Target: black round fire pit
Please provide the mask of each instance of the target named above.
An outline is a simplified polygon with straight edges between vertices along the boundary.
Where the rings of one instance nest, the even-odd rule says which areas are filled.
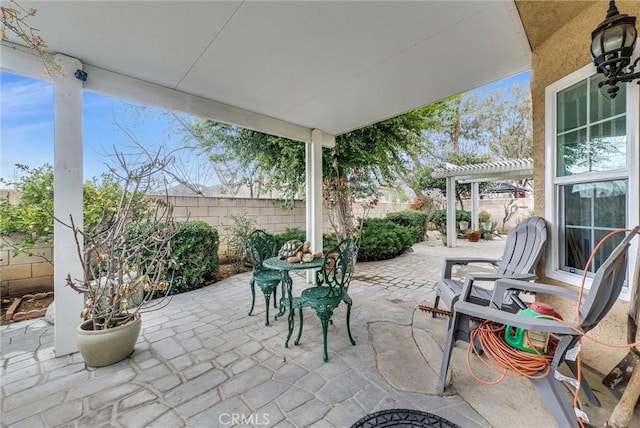
[[[460,428],[459,426],[447,420],[436,415],[421,411],[409,409],[389,409],[376,412],[368,415],[354,423],[350,428],[382,428],[386,427],[403,428],[421,428],[425,427],[436,428]]]

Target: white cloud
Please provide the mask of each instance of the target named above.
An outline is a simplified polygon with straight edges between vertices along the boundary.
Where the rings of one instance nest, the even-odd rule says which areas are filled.
[[[1,100],[0,103],[0,110],[2,117],[2,121],[21,120],[30,117],[47,115],[52,118],[53,108],[53,84],[41,81],[24,78],[19,80],[6,82],[7,79],[2,79],[0,85]]]

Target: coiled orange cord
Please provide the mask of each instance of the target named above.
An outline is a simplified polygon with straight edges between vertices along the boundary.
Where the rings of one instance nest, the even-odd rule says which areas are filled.
[[[494,385],[500,382],[506,377],[512,377],[523,376],[529,378],[542,378],[548,375],[553,355],[553,351],[547,355],[528,353],[509,346],[504,339],[505,325],[488,321],[484,321],[470,333],[470,342],[467,354],[467,365],[474,379],[485,384]],[[471,352],[481,355],[475,344],[476,340],[481,344],[486,358],[480,357],[480,361],[489,368],[497,372],[501,375],[497,380],[491,381],[482,380],[474,373],[471,364]]]
[[[509,346],[504,339],[504,325],[489,321],[484,321],[474,330],[470,334],[470,341],[467,353],[467,365],[472,377],[482,384],[494,385],[500,382],[506,377],[524,376],[531,379],[546,377],[550,372],[550,364],[553,358],[555,341],[550,340],[550,347],[548,355],[528,353]],[[576,323],[580,325],[580,308],[588,271],[594,257],[603,244],[614,235],[630,231],[630,229],[618,229],[608,234],[601,239],[590,255],[586,263],[583,274],[576,307]],[[490,381],[484,380],[475,374],[471,365],[471,352],[481,355],[474,343],[476,339],[480,343],[486,359],[480,356],[480,361],[486,366],[499,373],[500,377],[496,380]],[[630,344],[613,344],[598,339],[583,332],[567,322],[559,318],[544,316],[548,319],[553,319],[571,328],[579,335],[578,344],[581,345],[584,337],[602,345],[615,348],[630,348],[640,346],[640,341]],[[576,388],[573,399],[573,406],[577,409],[582,375],[581,366],[581,355],[579,351],[576,359],[578,388]],[[577,420],[580,426],[585,427],[579,417]]]

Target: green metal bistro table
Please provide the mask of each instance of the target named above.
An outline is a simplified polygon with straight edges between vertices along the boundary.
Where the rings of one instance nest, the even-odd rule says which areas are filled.
[[[324,258],[315,258],[313,261],[304,263],[290,263],[277,257],[273,257],[263,261],[263,266],[266,268],[280,271],[282,275],[282,279],[283,289],[286,285],[286,296],[284,292],[280,300],[280,309],[275,319],[284,314],[287,305],[289,310],[288,319],[288,335],[284,346],[288,348],[288,343],[293,331],[294,326],[293,301],[292,291],[293,281],[289,272],[295,270],[301,270],[318,269],[322,268],[324,262]]]

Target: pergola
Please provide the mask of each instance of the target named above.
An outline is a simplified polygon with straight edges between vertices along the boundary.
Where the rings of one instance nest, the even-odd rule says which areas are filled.
[[[296,140],[306,144],[307,176],[307,238],[319,247],[322,237],[322,147],[331,147],[339,135],[530,69],[532,51],[523,27],[523,10],[532,19],[531,36],[540,41],[561,17],[579,13],[580,5],[553,4],[544,15],[511,0],[496,1],[282,2],[259,1],[89,2],[20,0],[21,7],[39,9],[30,22],[48,43],[48,49],[65,68],[64,75],[43,76],[41,60],[17,40],[1,41],[2,70],[41,79],[52,79],[55,85],[55,190],[54,214],[59,218],[82,219],[82,96],[84,89],[145,104],[176,110]],[[73,335],[83,298],[64,285],[65,275],[79,276],[71,231],[55,226],[54,277],[56,301],[55,349],[58,356],[76,351]],[[86,82],[74,77],[78,69],[87,73]]]
[[[465,183],[471,183],[471,209],[472,229],[478,229],[479,183],[488,181],[511,180],[533,178],[533,159],[519,159],[517,160],[508,160],[486,163],[460,166],[456,165],[448,165],[444,168],[435,170],[432,174],[432,178],[446,178],[447,208],[447,246],[456,247],[456,225],[455,192],[456,182]]]

